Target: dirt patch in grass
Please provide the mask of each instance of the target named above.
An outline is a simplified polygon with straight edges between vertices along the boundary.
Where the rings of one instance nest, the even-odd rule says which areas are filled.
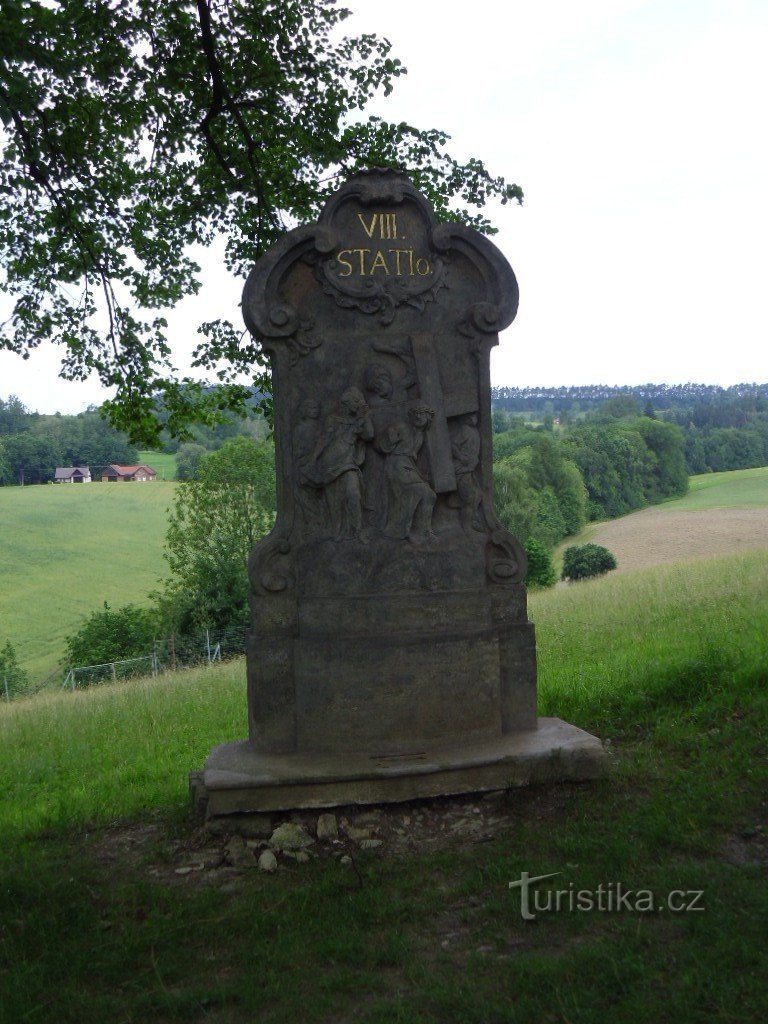
[[[696,511],[675,511],[654,507],[596,526],[590,538],[592,542],[606,547],[616,556],[619,572],[636,570],[663,564],[745,552],[757,549],[768,549],[768,508],[727,508]]]
[[[245,872],[258,868],[258,856],[268,847],[272,830],[286,820],[301,825],[314,842],[306,848],[310,860],[344,860],[353,882],[356,860],[364,853],[386,858],[451,849],[464,849],[490,841],[526,822],[565,818],[578,782],[553,785],[379,806],[330,808],[337,821],[338,836],[320,839],[316,837],[319,810],[253,816],[265,826],[262,835],[250,835],[247,820],[228,827],[225,821],[213,835],[204,826],[192,825],[173,834],[156,822],[113,824],[94,837],[94,851],[98,859],[111,870],[131,874],[138,871],[171,884],[215,884],[227,889]],[[292,856],[278,851],[278,871],[301,869]]]

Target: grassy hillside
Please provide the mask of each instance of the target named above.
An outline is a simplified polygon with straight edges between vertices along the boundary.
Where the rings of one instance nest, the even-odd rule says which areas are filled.
[[[768,467],[736,471],[704,474],[691,477],[689,493],[685,497],[663,503],[663,508],[672,510],[689,511],[733,507],[744,508],[768,506]]]
[[[155,469],[158,475],[157,479],[163,481],[170,481],[176,479],[176,458],[175,454],[145,450],[139,451],[139,459],[140,463],[148,465]]]
[[[568,538],[557,547],[554,558],[556,572],[561,571],[563,550],[568,546],[592,542],[608,547],[617,557],[620,572],[670,563],[756,549],[768,549],[768,467],[723,473],[697,475],[690,478],[690,491],[685,497],[635,512],[615,520],[589,524],[578,536]]]
[[[166,523],[166,510],[172,499],[174,484],[155,482],[148,484],[124,484],[56,485],[0,488],[0,645],[8,639],[15,645],[21,662],[36,683],[53,672],[62,653],[62,640],[91,612],[107,601],[113,606],[144,602],[166,569],[162,554]]]
[[[94,1024],[107,1020],[319,1022],[430,1024],[510,1024],[514,1021],[635,1024],[765,1020],[768,977],[765,797],[768,732],[768,553],[605,579],[539,595],[531,603],[538,630],[542,712],[560,715],[612,742],[611,776],[602,782],[515,792],[495,806],[495,833],[484,843],[455,838],[445,849],[429,844],[402,855],[357,853],[355,875],[331,857],[285,866],[274,876],[222,866],[221,856],[197,871],[203,840],[186,818],[186,772],[200,766],[211,745],[245,733],[243,663],[141,683],[118,684],[87,692],[39,697],[0,707],[0,1000],[7,1020]],[[527,923],[508,884],[522,873],[559,875],[539,888],[589,890],[611,883],[658,893],[701,891],[701,913],[542,913]],[[402,808],[405,834],[419,805]]]

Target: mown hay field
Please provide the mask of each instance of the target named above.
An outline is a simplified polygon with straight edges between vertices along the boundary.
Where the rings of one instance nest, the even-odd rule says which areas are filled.
[[[685,497],[633,513],[618,519],[590,525],[577,537],[568,539],[561,547],[560,552],[569,545],[590,542],[605,546],[616,556],[619,573],[696,559],[768,549],[768,467],[727,473],[707,474],[692,477],[690,491]]]

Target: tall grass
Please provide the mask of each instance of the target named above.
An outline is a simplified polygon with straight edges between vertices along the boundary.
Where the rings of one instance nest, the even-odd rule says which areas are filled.
[[[355,875],[333,858],[282,866],[275,876],[223,867],[189,872],[199,839],[181,823],[188,770],[200,767],[211,746],[246,734],[243,662],[0,706],[0,1020],[67,1024],[146,1021],[385,1024],[508,1024],[526,1022],[709,1024],[713,1021],[763,1022],[768,1014],[764,848],[765,753],[768,744],[767,553],[590,581],[536,596],[530,603],[538,627],[542,713],[562,716],[614,740],[610,776],[596,783],[515,790],[490,805],[501,824],[493,841],[478,844],[459,828],[448,851],[424,844],[405,857],[355,851]],[[589,890],[620,880],[624,889],[704,894],[703,913],[541,913],[534,922],[521,920],[519,900],[507,887],[523,871],[546,877],[541,888]],[[120,817],[143,822],[152,814],[153,829],[99,829]],[[120,838],[143,831],[146,839],[133,854]],[[408,829],[414,809],[403,807],[403,828]]]
[[[123,683],[104,685],[88,690],[41,695],[0,707],[0,777],[3,781],[0,803],[0,831],[19,831],[31,834],[41,829],[65,827],[143,814],[155,807],[182,806],[186,800],[188,771],[201,768],[213,745],[246,737],[245,666],[240,659],[218,666]]]
[[[553,714],[602,730],[625,720],[649,715],[657,702],[689,701],[697,691],[710,683],[765,675],[768,665],[768,551],[678,564],[572,584],[532,595],[530,614],[537,626],[541,714]],[[734,701],[739,687],[733,688]]]
[[[540,684],[540,714],[561,717],[605,737],[652,725],[664,717],[693,714],[697,705],[706,701],[711,716],[736,713],[745,688],[763,685],[768,675],[768,552],[694,563],[581,583],[532,596],[530,612],[537,625]],[[245,667],[240,659],[223,665],[144,680],[100,686],[91,690],[40,696],[0,707],[0,829],[27,831],[137,815],[153,807],[180,807],[185,802],[187,772],[200,768],[213,745],[246,736]]]

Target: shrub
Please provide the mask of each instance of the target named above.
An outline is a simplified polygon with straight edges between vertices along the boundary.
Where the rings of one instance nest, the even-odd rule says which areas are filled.
[[[601,575],[617,567],[616,559],[612,553],[604,547],[591,543],[586,545],[569,547],[564,551],[562,579],[577,580]]]
[[[19,665],[16,652],[9,640],[0,650],[0,697],[9,699],[22,693],[29,686],[29,680],[26,671]]]
[[[156,631],[156,614],[151,610],[130,605],[114,610],[105,602],[102,610],[91,613],[76,633],[66,638],[66,663],[70,666],[81,666],[102,664],[145,655],[151,652]]]
[[[525,550],[528,560],[528,569],[525,582],[528,586],[548,587],[553,586],[556,581],[556,575],[552,563],[551,555],[549,549],[539,541],[533,538],[529,538],[524,545]]]

